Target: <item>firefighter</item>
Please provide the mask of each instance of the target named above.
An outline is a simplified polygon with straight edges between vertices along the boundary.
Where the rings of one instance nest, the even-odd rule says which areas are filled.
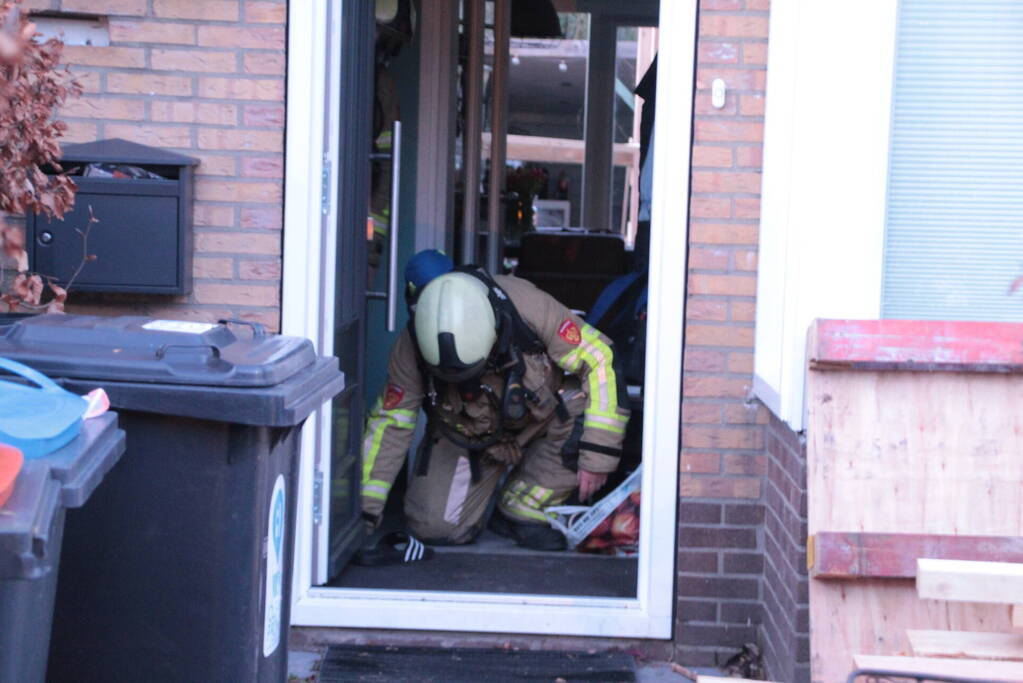
[[[564,537],[547,523],[543,508],[564,503],[576,490],[581,501],[592,497],[616,468],[628,418],[625,388],[615,369],[610,341],[549,295],[524,280],[509,276],[490,277],[483,269],[468,267],[432,276],[427,285],[417,288],[411,283],[410,322],[391,350],[386,388],[368,418],[363,447],[362,510],[370,529],[377,527],[392,484],[404,464],[420,409],[427,415],[427,429],[411,466],[412,475],[404,503],[409,530],[423,541],[433,545],[470,543],[482,529],[492,496],[507,474],[498,496],[490,528],[531,549],[564,550]]]

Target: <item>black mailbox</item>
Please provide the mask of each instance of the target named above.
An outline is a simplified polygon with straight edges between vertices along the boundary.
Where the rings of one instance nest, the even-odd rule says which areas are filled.
[[[51,220],[42,215],[29,215],[27,229],[27,240],[31,269],[65,285],[83,261],[83,240],[81,232],[88,227],[90,212],[98,221],[89,228],[87,250],[97,258],[87,262],[75,280],[74,289],[84,291],[131,292],[166,294],[185,294],[191,290],[192,270],[192,178],[197,159],[119,139],[111,139],[89,143],[63,146],[61,163],[78,187],[74,208],[61,220]]]

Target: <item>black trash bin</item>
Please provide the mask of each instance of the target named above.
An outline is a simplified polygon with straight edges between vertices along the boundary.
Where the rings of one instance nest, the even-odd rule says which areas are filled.
[[[45,676],[62,543],[65,532],[65,510],[84,506],[110,469],[124,452],[124,433],[117,428],[116,415],[109,413],[85,422],[81,433],[65,446],[46,457],[27,460],[17,479],[12,497],[0,509],[0,682],[41,683]]]
[[[258,325],[236,335],[229,325],[155,320],[137,317],[43,316],[0,327],[0,353],[43,371],[74,392],[102,385],[120,414],[127,441],[125,458],[87,508],[68,515],[50,654],[49,681],[285,681],[300,426],[309,414],[344,388],[336,358],[317,357],[309,340],[269,335]]]

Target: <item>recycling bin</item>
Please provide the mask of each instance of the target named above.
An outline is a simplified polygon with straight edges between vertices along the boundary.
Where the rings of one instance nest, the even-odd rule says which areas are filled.
[[[65,534],[65,510],[84,506],[124,451],[124,433],[117,428],[116,414],[108,413],[84,422],[80,435],[48,456],[26,461],[16,481],[12,495],[0,509],[0,656],[0,681],[16,681],[20,683],[38,683],[44,680],[46,669],[62,545]]]
[[[49,681],[285,681],[296,494],[301,425],[310,414],[344,388],[336,357],[318,357],[308,340],[267,334],[261,326],[248,323],[251,333],[235,325],[170,321],[131,316],[111,317],[42,315],[0,327],[0,353],[48,374],[72,392],[102,386],[120,415],[128,443],[123,460],[87,507],[67,515],[49,663]]]

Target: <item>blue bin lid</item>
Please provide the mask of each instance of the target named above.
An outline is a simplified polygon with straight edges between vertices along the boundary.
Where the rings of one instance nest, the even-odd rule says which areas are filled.
[[[98,316],[47,314],[0,322],[0,356],[12,358],[52,377],[222,387],[265,387],[277,385],[314,363],[317,357],[310,341],[306,339],[266,334],[262,326],[247,323],[254,331],[239,338],[227,324],[164,320],[138,316],[102,317]]]

